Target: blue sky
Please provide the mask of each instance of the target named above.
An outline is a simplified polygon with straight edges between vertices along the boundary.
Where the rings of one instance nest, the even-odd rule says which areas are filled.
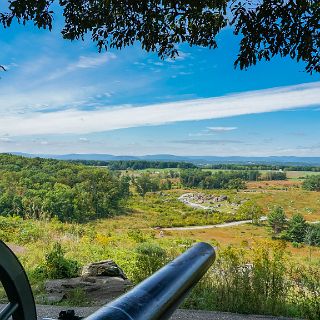
[[[268,63],[262,62],[246,71],[234,70],[233,64],[237,51],[237,40],[230,29],[223,30],[218,39],[219,49],[213,50],[183,45],[179,47],[181,55],[174,61],[169,59],[162,61],[155,54],[143,52],[138,45],[122,50],[99,54],[90,40],[75,42],[64,41],[59,33],[60,23],[59,18],[52,32],[38,30],[30,26],[25,27],[16,25],[7,30],[1,30],[0,50],[0,61],[9,71],[1,74],[0,87],[0,152],[17,151],[21,152],[62,154],[69,153],[104,153],[122,155],[137,155],[167,153],[179,155],[231,155],[258,156],[279,155],[320,156],[320,76],[305,73],[303,64],[286,59],[276,58]]]

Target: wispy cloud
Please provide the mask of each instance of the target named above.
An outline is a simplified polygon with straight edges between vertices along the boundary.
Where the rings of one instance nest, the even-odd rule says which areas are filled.
[[[77,61],[66,66],[65,68],[57,70],[51,73],[47,78],[47,80],[54,80],[63,76],[67,74],[75,71],[79,69],[86,69],[95,68],[104,64],[112,60],[116,59],[116,55],[112,53],[104,53],[104,54],[88,56],[80,56],[78,60]]]
[[[200,132],[194,133],[189,133],[189,136],[195,137],[204,136],[211,136],[216,135],[220,133],[223,133],[231,131],[238,129],[237,127],[225,127],[219,126],[221,127],[208,127]]]
[[[95,56],[80,56],[79,60],[74,64],[69,67],[76,69],[77,68],[83,68],[85,69],[90,68],[94,68],[103,64],[111,60],[112,60],[116,59],[116,55],[112,53],[106,53],[101,55]]]
[[[212,98],[190,100],[168,103],[150,105],[139,107],[125,107],[101,108],[97,110],[89,111],[70,110],[42,113],[31,113],[20,115],[3,115],[0,119],[0,135],[8,134],[12,136],[22,135],[72,133],[82,134],[86,133],[108,131],[126,128],[157,125],[182,121],[189,121],[222,118],[243,115],[270,112],[295,108],[302,108],[320,105],[320,82],[247,92]]]
[[[203,139],[191,140],[185,139],[187,140],[174,140],[169,142],[172,143],[182,144],[195,145],[199,145],[197,144],[206,145],[218,145],[235,144],[239,144],[244,143],[244,142],[240,140],[236,140],[218,139],[207,139],[209,140]]]
[[[219,133],[224,132],[232,131],[238,129],[237,127],[209,127],[208,126],[207,131]]]
[[[177,61],[182,61],[186,59],[190,56],[190,53],[182,52],[184,51],[179,51],[179,55],[172,59],[173,58],[169,58],[165,60],[166,62],[173,63]]]

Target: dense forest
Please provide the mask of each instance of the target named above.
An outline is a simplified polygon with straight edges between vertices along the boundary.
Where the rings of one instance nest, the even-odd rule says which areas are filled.
[[[261,176],[260,172],[256,170],[230,171],[219,171],[212,173],[211,171],[207,171],[199,169],[189,169],[187,170],[182,170],[180,176],[182,185],[185,187],[209,189],[241,189],[245,188],[245,181],[257,181]]]
[[[30,218],[43,219],[57,217],[60,221],[72,221],[83,222],[92,219],[106,217],[115,215],[121,211],[123,202],[129,195],[129,185],[127,177],[121,177],[105,168],[95,168],[63,161],[37,158],[31,159],[12,155],[0,154],[0,215],[17,215],[26,218]]]

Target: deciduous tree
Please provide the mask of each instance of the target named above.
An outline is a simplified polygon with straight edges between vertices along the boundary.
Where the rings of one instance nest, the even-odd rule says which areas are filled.
[[[286,216],[283,208],[279,206],[277,207],[276,207],[272,210],[271,211],[268,216],[268,222],[273,231],[276,235],[280,233],[280,232],[284,230],[286,223]]]
[[[138,1],[130,0],[121,1],[115,0],[83,0],[79,1],[71,0],[10,0],[7,9],[0,13],[0,22],[6,28],[11,26],[14,20],[24,24],[31,20],[37,27],[51,30],[54,17],[54,11],[63,15],[64,21],[62,36],[68,40],[84,39],[86,34],[89,34],[100,50],[111,48],[120,49],[138,42],[145,51],[156,51],[161,58],[169,57],[173,58],[178,55],[178,45],[182,43],[212,48],[218,47],[216,37],[223,28],[229,25],[233,28],[235,34],[241,36],[240,46],[238,55],[235,59],[235,65],[243,69],[255,64],[261,60],[269,60],[276,55],[283,57],[288,56],[298,61],[306,62],[306,71],[310,73],[320,71],[320,27],[319,23],[320,7],[318,0],[266,0],[254,1],[224,0],[142,0]]]

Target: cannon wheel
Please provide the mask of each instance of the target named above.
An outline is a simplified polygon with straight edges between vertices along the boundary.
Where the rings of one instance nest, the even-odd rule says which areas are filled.
[[[26,274],[20,262],[10,248],[0,241],[0,280],[6,293],[9,302],[0,312],[0,320],[5,320],[9,319],[18,320],[37,320],[36,309],[33,294]]]

